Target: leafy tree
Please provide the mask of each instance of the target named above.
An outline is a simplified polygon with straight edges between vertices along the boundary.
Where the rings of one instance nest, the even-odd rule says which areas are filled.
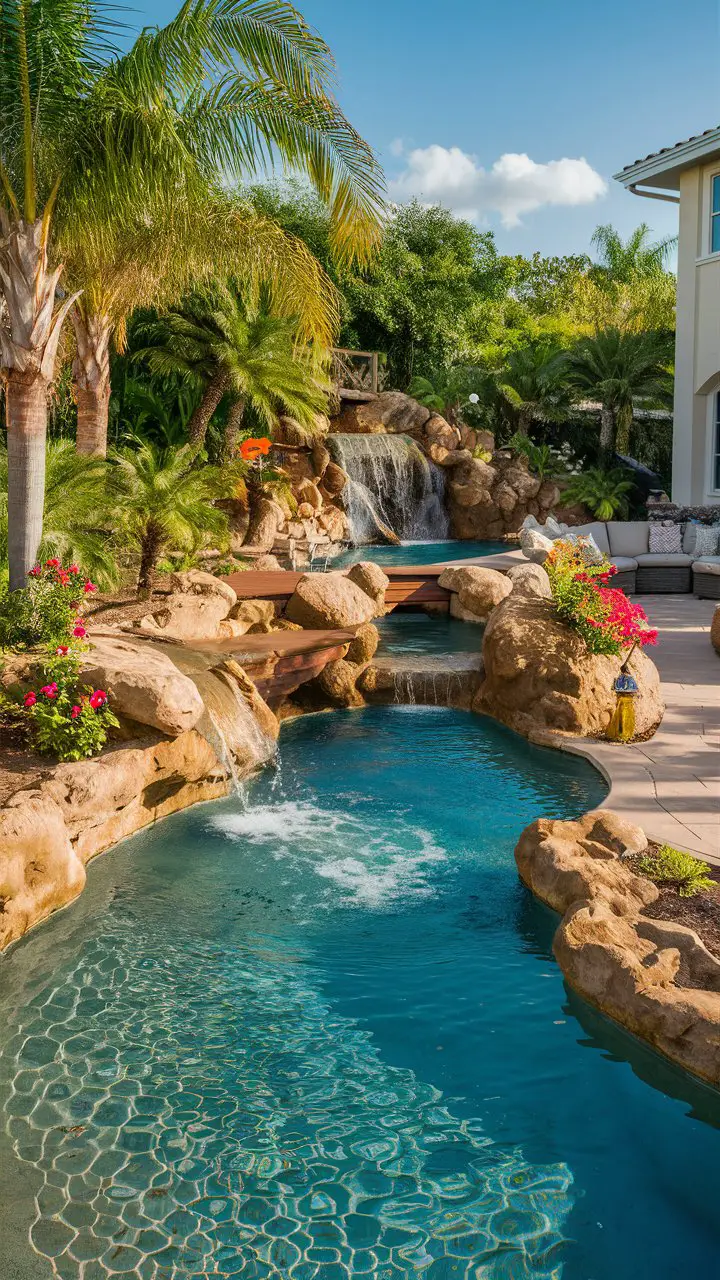
[[[511,353],[498,378],[499,392],[514,413],[518,431],[526,435],[533,422],[562,422],[567,418],[570,407],[570,385],[557,349],[541,344],[519,349]]]
[[[63,321],[77,300],[73,292],[59,299],[60,268],[55,246],[88,221],[100,237],[111,210],[129,210],[129,222],[137,227],[138,193],[145,192],[152,223],[164,196],[186,200],[190,209],[208,187],[277,156],[286,165],[304,171],[332,212],[332,241],[340,257],[369,253],[377,241],[383,179],[371,151],[346,120],[331,95],[332,61],[329,49],[285,0],[189,0],[165,28],[144,30],[126,54],[119,51],[117,28],[104,20],[104,9],[92,0],[7,0],[0,11],[0,275],[6,305],[0,348],[6,390],[10,481],[10,584],[17,588],[34,560],[41,535],[48,386],[52,383]],[[92,340],[105,343],[102,326],[87,326]]]
[[[592,266],[592,276],[600,285],[630,284],[639,279],[659,276],[665,273],[667,261],[677,242],[677,237],[668,237],[656,242],[649,241],[651,233],[649,224],[642,222],[624,242],[618,231],[609,224],[597,226],[590,243],[598,250],[599,260]]]
[[[602,456],[607,460],[617,448],[622,454],[628,451],[634,401],[639,400],[657,404],[668,396],[671,384],[668,368],[670,355],[666,336],[655,332],[630,332],[612,327],[580,340],[566,358],[565,367],[575,391],[601,402],[601,420],[600,447]]]
[[[114,455],[109,465],[109,499],[119,539],[139,556],[138,593],[149,593],[153,575],[159,559],[168,548],[190,552],[196,552],[209,537],[221,541],[227,533],[227,516],[214,504],[217,499],[231,497],[237,479],[232,468],[192,467],[196,452],[190,445],[178,450],[165,450],[144,442],[136,449],[124,449]]]
[[[249,405],[270,430],[281,412],[309,425],[325,405],[325,397],[310,350],[295,345],[296,322],[248,306],[236,285],[231,284],[193,295],[182,305],[148,327],[148,345],[140,352],[153,372],[164,375],[173,374],[203,387],[203,395],[188,423],[188,434],[192,447],[202,448],[210,419],[225,394],[231,399],[223,454],[229,458],[242,425],[245,408]]]

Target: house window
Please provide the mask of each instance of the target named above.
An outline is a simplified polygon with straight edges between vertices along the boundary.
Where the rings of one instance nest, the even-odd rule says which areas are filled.
[[[720,390],[715,394],[714,401],[714,432],[713,439],[714,443],[713,454],[713,469],[714,491],[720,491]]]
[[[711,188],[711,252],[720,252],[720,173],[712,177]]]

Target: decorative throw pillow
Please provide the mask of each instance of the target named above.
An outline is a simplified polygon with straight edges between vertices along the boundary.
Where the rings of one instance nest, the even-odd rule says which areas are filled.
[[[710,526],[696,525],[696,532],[695,545],[693,554],[697,557],[706,556],[713,556],[718,554],[718,545],[720,537],[720,527],[716,526]]]
[[[588,565],[600,565],[606,562],[606,557],[596,543],[592,534],[583,535],[568,533],[564,535],[564,540],[573,544],[581,551],[584,562]]]
[[[651,522],[649,528],[649,554],[680,554],[682,550],[682,531],[681,526],[669,522],[657,523]]]

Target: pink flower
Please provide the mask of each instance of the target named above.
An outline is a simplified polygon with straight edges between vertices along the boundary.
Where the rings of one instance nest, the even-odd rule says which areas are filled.
[[[98,590],[95,584],[88,580],[84,585],[84,590],[85,594],[93,593]]]
[[[29,572],[29,576],[37,577],[41,575],[42,571],[42,567],[37,563]]]
[[[32,690],[25,695],[24,702],[25,707],[30,708],[36,704],[37,700],[37,695]]]
[[[61,560],[54,558],[46,560],[46,566],[50,568],[61,568]]]
[[[61,645],[57,647],[55,652],[56,656],[66,656],[69,652],[69,646],[65,645]]]
[[[57,696],[58,688],[56,681],[42,687],[39,691],[49,699],[53,699]]]
[[[80,566],[74,563],[67,567],[68,568],[67,572],[72,575],[77,576],[80,572]]]
[[[92,709],[96,710],[103,706],[103,705],[107,699],[107,694],[102,690],[95,690],[89,698],[89,704]]]
[[[76,719],[81,713],[81,707],[78,705],[74,705],[71,711],[71,719]]]
[[[78,621],[75,626],[72,633],[73,637],[78,638],[84,638],[87,634],[86,630],[82,623]]]

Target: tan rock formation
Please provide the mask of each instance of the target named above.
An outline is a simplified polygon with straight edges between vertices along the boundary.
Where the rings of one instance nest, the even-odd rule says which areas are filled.
[[[356,582],[339,572],[306,574],[299,582],[286,607],[285,615],[291,622],[295,622],[307,629],[339,629],[358,626],[378,616],[380,610],[374,598],[366,593]]]
[[[86,876],[84,864],[72,844],[60,809],[50,797],[37,791],[18,792],[0,811],[0,950],[23,935],[31,926],[78,896],[84,887]]]
[[[604,736],[616,704],[614,685],[623,658],[591,654],[579,634],[559,619],[552,602],[521,591],[516,580],[512,593],[493,611],[484,633],[483,654],[486,675],[474,704],[474,710],[491,715],[532,740],[545,741],[549,732],[581,736]],[[635,699],[636,738],[651,737],[660,724],[664,710],[657,669],[644,652],[635,651],[629,666],[638,683],[639,693]]]
[[[286,514],[276,501],[263,497],[256,502],[251,513],[246,540],[246,544],[261,550],[272,551],[279,528],[286,518]]]
[[[230,612],[229,619],[239,624],[243,629],[237,634],[266,634],[272,630],[275,622],[275,605],[272,600],[250,599],[239,601]]]
[[[362,669],[355,664],[344,659],[338,659],[327,664],[314,682],[318,690],[332,706],[342,707],[364,706],[364,699],[355,686]]]
[[[448,567],[439,577],[438,584],[456,594],[458,604],[466,614],[473,615],[468,620],[485,621],[495,607],[512,592],[512,584],[506,576],[494,570],[475,565]],[[453,600],[451,600],[451,613],[456,617],[463,617],[464,614],[453,610]]]
[[[347,649],[346,658],[347,662],[359,667],[366,665],[376,653],[380,639],[377,627],[370,623],[365,623],[356,630],[355,637]]]
[[[376,563],[369,561],[360,561],[353,565],[347,572],[347,578],[361,588],[375,602],[378,617],[385,612],[385,594],[389,585],[389,578]]]
[[[345,404],[339,416],[332,421],[332,430],[338,432],[361,433],[382,433],[386,431],[391,433],[410,434],[419,432],[431,416],[430,411],[411,397],[397,391],[389,391],[378,394],[370,402]]]
[[[515,850],[515,858],[521,879],[543,902],[561,914],[576,902],[592,899],[601,900],[618,915],[634,914],[658,898],[658,889],[648,879],[636,875],[619,861],[618,855],[625,853],[642,853],[648,846],[643,831],[608,811],[593,811],[577,821],[538,819],[523,832]]]
[[[124,636],[93,633],[92,647],[83,661],[82,673],[87,682],[108,692],[115,710],[120,715],[141,724],[148,725],[172,737],[195,727],[203,713],[203,702],[193,681],[179,671],[170,658],[154,649],[146,642],[132,640]]]

